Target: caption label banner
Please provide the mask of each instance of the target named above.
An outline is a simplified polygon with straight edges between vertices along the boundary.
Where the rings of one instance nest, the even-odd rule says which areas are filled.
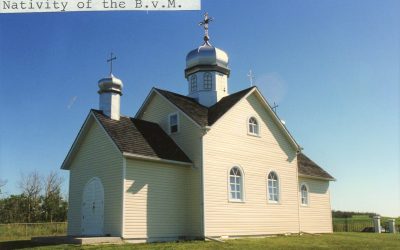
[[[201,10],[201,0],[0,0],[0,13],[21,13],[44,12],[57,12],[80,11],[121,11],[125,10],[134,11],[167,11],[190,10]]]

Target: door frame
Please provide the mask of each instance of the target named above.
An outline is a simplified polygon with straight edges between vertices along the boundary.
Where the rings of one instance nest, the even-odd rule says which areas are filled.
[[[98,177],[93,177],[87,181],[83,189],[82,195],[81,210],[81,235],[96,236],[100,236],[104,235],[104,187],[100,178]],[[101,218],[101,229],[99,234],[88,234],[85,232],[83,232],[84,226],[84,209],[85,195],[85,191],[92,182],[95,182],[93,181],[97,181],[100,185],[102,192],[102,208],[103,214]]]

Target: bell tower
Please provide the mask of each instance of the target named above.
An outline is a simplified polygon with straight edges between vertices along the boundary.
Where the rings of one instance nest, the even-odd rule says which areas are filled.
[[[228,79],[230,72],[228,65],[229,58],[226,52],[211,45],[208,33],[208,25],[213,19],[208,16],[208,13],[205,13],[204,20],[199,24],[204,27],[205,32],[203,45],[189,52],[186,58],[186,62],[185,77],[188,82],[188,96],[197,99],[198,102],[203,105],[209,107],[215,104],[222,98],[228,95]]]
[[[112,74],[112,61],[117,59],[111,52],[111,57],[106,61],[110,63],[110,76],[102,79],[98,81],[99,91],[98,90],[99,96],[99,108],[105,115],[114,120],[120,120],[120,98],[122,95],[122,89],[123,85],[121,80],[116,77]]]

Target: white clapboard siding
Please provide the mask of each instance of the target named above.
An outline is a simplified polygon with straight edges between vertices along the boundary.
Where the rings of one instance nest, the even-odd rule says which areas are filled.
[[[237,235],[258,235],[273,234],[299,231],[298,208],[297,167],[296,151],[291,145],[281,130],[277,126],[256,97],[253,94],[242,100],[214,124],[211,129],[204,137],[204,150],[205,222],[205,236]],[[244,186],[245,198],[243,203],[229,202],[228,173],[232,166],[240,166],[244,172]],[[278,174],[280,182],[280,202],[276,204],[267,203],[267,174],[272,170]],[[247,135],[247,121],[250,116],[256,117],[260,126],[260,137]]]
[[[332,233],[332,222],[330,200],[329,185],[329,181],[319,180],[300,177],[299,180],[299,191],[300,189],[300,184],[305,183],[309,189],[308,206],[300,206],[300,211],[301,231],[311,233]]]
[[[169,102],[157,94],[154,94],[151,98],[148,105],[146,106],[141,119],[157,123],[168,133],[168,115],[175,112],[178,112],[179,118],[179,132],[176,134],[172,134],[171,137],[192,161],[194,166],[185,178],[189,180],[190,185],[188,187],[190,195],[187,197],[188,207],[188,221],[187,228],[188,236],[196,237],[201,236],[202,211],[201,180],[201,157],[202,153],[201,144],[201,136],[202,136],[200,128]]]
[[[101,126],[91,117],[88,122],[89,128],[82,143],[79,145],[79,149],[72,161],[70,167],[69,199],[68,220],[68,235],[81,235],[81,212],[83,193],[84,187],[89,180],[94,177],[98,177],[101,181],[104,189],[104,234],[109,234],[115,236],[121,236],[122,220],[122,155],[118,150]]]
[[[124,216],[125,220],[124,229],[124,239],[130,239],[161,240],[164,238],[175,238],[187,235],[186,227],[187,221],[187,188],[188,182],[186,177],[191,168],[187,166],[176,165],[147,161],[142,161],[127,159],[126,164]]]

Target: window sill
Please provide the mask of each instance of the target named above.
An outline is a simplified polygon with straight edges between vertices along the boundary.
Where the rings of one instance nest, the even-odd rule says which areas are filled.
[[[243,200],[237,200],[229,199],[228,202],[233,203],[245,203],[245,201]]]
[[[256,137],[260,138],[261,136],[259,134],[255,134],[248,132],[247,135],[249,136]]]
[[[268,200],[268,204],[276,205],[280,205],[282,203],[279,201],[272,201]]]

